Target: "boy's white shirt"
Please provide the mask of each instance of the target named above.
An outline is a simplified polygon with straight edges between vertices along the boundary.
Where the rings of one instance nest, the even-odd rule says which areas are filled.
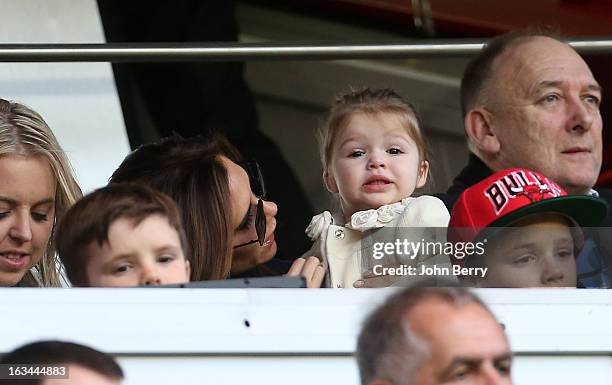
[[[313,255],[319,257],[327,271],[325,286],[336,288],[353,288],[353,283],[362,278],[362,265],[361,254],[362,240],[371,234],[370,230],[386,227],[407,227],[420,228],[447,227],[450,217],[449,213],[442,201],[432,196],[425,195],[418,197],[408,197],[399,202],[382,206],[377,209],[361,211],[352,215],[349,223],[344,224],[345,220],[341,213],[331,214],[328,210],[315,216],[306,230],[307,235],[315,242],[309,251],[302,256],[306,257]],[[415,266],[424,261],[416,257],[413,261]],[[417,241],[423,239],[417,231],[414,236]],[[450,266],[450,262],[443,259],[440,263]],[[447,239],[436,239],[435,241],[445,242]]]

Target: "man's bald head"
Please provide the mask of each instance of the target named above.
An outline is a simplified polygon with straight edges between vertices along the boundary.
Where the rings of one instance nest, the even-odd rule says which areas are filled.
[[[499,36],[489,41],[478,55],[471,60],[466,67],[462,78],[460,91],[462,112],[463,116],[478,104],[487,104],[487,102],[494,102],[495,95],[490,86],[496,82],[494,75],[494,68],[498,59],[503,53],[535,38],[542,37],[547,37],[562,42],[561,37],[551,31],[543,30],[517,30]]]
[[[571,194],[587,194],[597,181],[602,162],[602,121],[599,109],[602,97],[601,87],[595,79],[588,65],[572,47],[556,38],[541,34],[532,34],[525,32],[515,32],[493,39],[466,69],[462,83],[462,103],[464,111],[464,124],[470,148],[490,170],[495,171],[517,167],[530,169],[542,173],[555,181]]]
[[[448,370],[455,370],[455,365],[460,364],[462,359],[485,360],[491,361],[504,360],[508,363],[508,372],[503,383],[509,384],[509,367],[510,353],[507,341],[502,329],[486,306],[473,294],[464,288],[408,288],[390,297],[367,318],[360,334],[356,353],[362,385],[390,384],[395,385],[417,385],[442,383],[443,379],[449,376]]]

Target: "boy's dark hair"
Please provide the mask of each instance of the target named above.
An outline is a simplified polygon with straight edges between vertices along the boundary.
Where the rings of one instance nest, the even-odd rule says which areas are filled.
[[[93,371],[107,378],[115,380],[120,380],[124,378],[123,371],[114,359],[109,355],[86,346],[70,342],[58,341],[39,341],[22,346],[3,356],[0,362],[1,365],[15,364],[52,365],[78,365]],[[43,383],[44,379],[19,379],[19,385],[38,385]],[[0,379],[0,385],[16,384],[14,379]]]
[[[528,28],[512,31],[498,36],[489,41],[484,47],[481,52],[470,61],[467,66],[462,77],[460,91],[462,112],[463,116],[478,104],[486,87],[486,83],[491,80],[493,64],[498,57],[512,46],[531,40],[538,37],[548,37],[563,42],[562,38],[559,32],[551,28],[537,27]]]
[[[113,222],[120,218],[127,218],[134,221],[134,227],[150,216],[156,214],[166,217],[171,226],[178,232],[183,252],[187,249],[180,213],[174,201],[163,193],[154,190],[149,187],[137,184],[115,183],[99,189],[87,195],[72,206],[60,223],[58,229],[57,245],[59,257],[64,265],[69,279],[74,286],[88,286],[86,267],[89,261],[89,245],[95,241],[99,246],[108,241],[108,231]]]

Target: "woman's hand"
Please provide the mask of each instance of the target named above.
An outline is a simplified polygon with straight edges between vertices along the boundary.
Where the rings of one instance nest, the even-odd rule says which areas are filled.
[[[286,275],[289,276],[303,276],[306,280],[308,288],[320,288],[325,275],[325,270],[317,257],[311,256],[306,259],[302,257],[296,259],[293,263]]]

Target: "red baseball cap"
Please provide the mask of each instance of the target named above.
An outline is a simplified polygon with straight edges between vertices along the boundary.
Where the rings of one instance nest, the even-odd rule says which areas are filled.
[[[522,168],[513,168],[497,172],[478,183],[464,190],[452,210],[449,225],[448,240],[452,242],[469,242],[481,237],[483,229],[491,227],[504,227],[528,215],[539,213],[556,213],[566,217],[581,227],[590,227],[599,225],[607,215],[609,206],[603,199],[586,195],[570,195],[562,188],[552,180],[540,173]]]

